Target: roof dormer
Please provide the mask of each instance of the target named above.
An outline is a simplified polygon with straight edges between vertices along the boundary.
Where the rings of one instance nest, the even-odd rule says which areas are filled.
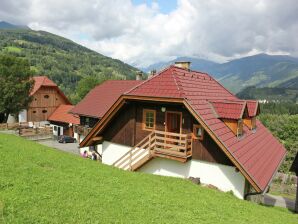
[[[221,119],[230,130],[237,136],[241,136],[243,133],[243,119],[247,118],[249,113],[248,112],[246,101],[239,101],[219,100],[215,100],[213,101],[209,101],[211,104],[217,117],[217,118]]]
[[[251,130],[255,130],[256,128],[256,116],[259,115],[260,111],[260,109],[258,101],[251,100],[247,100],[248,115],[245,119],[244,117],[244,124]]]

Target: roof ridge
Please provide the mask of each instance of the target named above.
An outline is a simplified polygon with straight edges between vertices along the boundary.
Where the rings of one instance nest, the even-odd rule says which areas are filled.
[[[128,94],[134,90],[138,88],[144,84],[157,77],[167,70],[171,68],[172,66],[172,65],[168,67],[167,67],[164,69],[160,71],[155,75],[144,81],[137,85],[131,89],[123,93],[122,95],[124,95]]]
[[[179,92],[179,95],[184,98],[185,95],[183,91],[182,92],[183,88],[181,84],[180,85],[180,80],[177,80],[177,77],[180,77],[175,73],[175,69],[174,69],[171,74],[174,80],[174,82]]]
[[[207,100],[208,102],[215,103],[222,103],[233,104],[246,103],[246,100],[234,100],[220,99],[215,99],[211,100]]]

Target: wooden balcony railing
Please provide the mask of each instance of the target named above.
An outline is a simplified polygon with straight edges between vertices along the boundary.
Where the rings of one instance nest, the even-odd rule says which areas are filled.
[[[135,170],[154,157],[166,157],[166,158],[179,160],[185,162],[187,158],[192,156],[191,134],[183,134],[167,132],[159,131],[156,130],[152,132],[140,142],[121,157],[117,161],[113,163],[113,166],[127,170]]]
[[[84,136],[88,136],[87,135],[91,130],[92,128],[87,127],[80,125],[75,125],[74,128],[74,132]]]

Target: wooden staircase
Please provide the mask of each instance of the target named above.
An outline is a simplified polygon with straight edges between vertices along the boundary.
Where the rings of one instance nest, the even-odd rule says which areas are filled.
[[[167,132],[159,131],[153,131],[136,145],[132,148],[115,162],[114,161],[113,166],[126,170],[135,171],[153,158],[156,157],[160,157],[177,160],[182,162],[186,162],[188,158],[192,156],[191,138],[191,134],[183,134]]]

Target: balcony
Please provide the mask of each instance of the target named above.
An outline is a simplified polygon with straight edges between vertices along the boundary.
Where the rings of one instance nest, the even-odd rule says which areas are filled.
[[[113,166],[126,170],[136,170],[150,160],[155,157],[160,157],[174,160],[182,162],[186,162],[188,158],[192,156],[192,147],[191,143],[192,135],[190,134],[183,134],[160,131],[156,130],[152,132],[140,142],[126,153],[113,164]]]
[[[75,125],[74,128],[74,132],[79,134],[80,135],[87,136],[87,135],[91,130],[92,128],[80,125]]]

